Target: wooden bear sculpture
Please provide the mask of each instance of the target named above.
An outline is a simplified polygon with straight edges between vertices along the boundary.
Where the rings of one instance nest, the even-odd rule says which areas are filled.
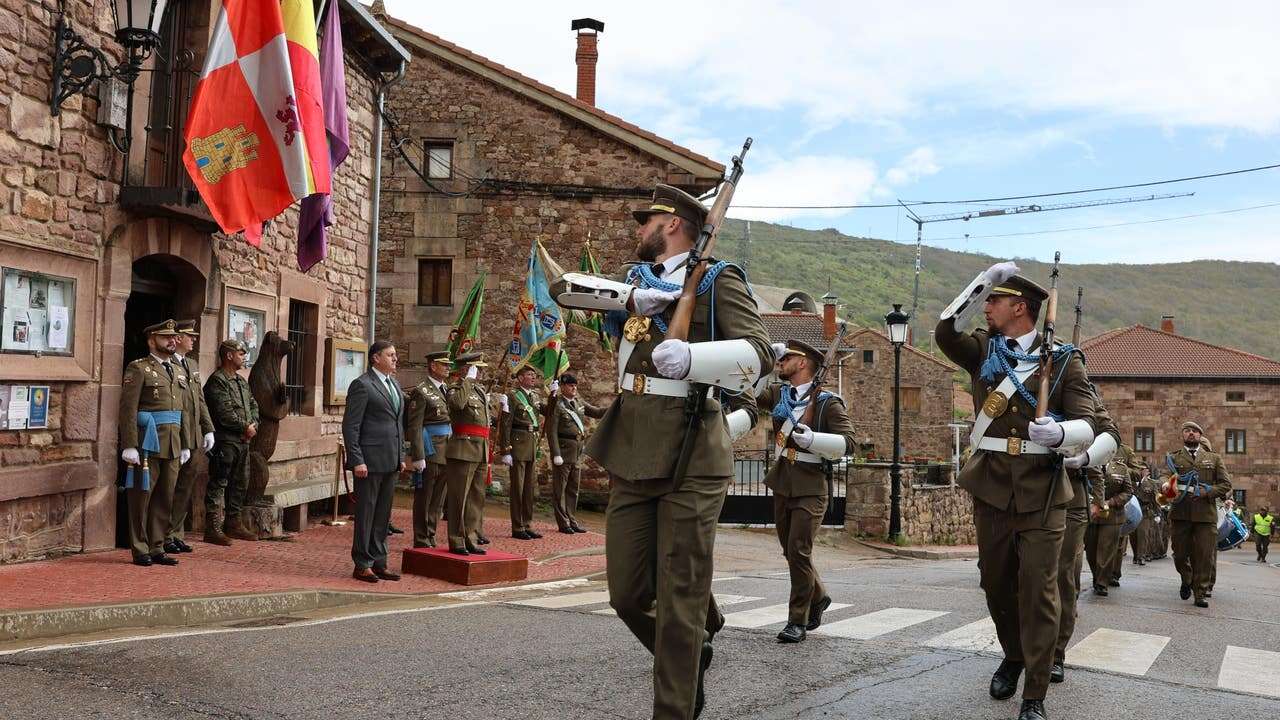
[[[253,396],[258,405],[260,418],[257,431],[250,444],[250,481],[245,503],[246,507],[261,504],[269,479],[269,462],[276,448],[280,422],[289,413],[289,399],[281,374],[281,366],[285,358],[295,350],[295,344],[284,339],[274,331],[269,331],[264,337],[262,348],[249,374],[248,383]]]

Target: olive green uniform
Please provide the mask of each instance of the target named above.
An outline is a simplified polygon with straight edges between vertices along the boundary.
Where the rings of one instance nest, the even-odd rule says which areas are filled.
[[[499,424],[499,455],[511,455],[512,463],[509,469],[509,491],[511,528],[512,533],[532,531],[532,521],[537,491],[536,462],[540,436],[540,423],[543,404],[536,391],[517,388],[506,394],[507,411],[503,412]]]
[[[553,467],[552,501],[555,518],[560,531],[579,527],[575,516],[580,488],[580,470],[581,448],[586,436],[584,416],[598,419],[604,415],[606,409],[573,399],[560,396],[555,400],[555,411],[551,414],[546,430],[551,458],[560,457],[563,463]]]
[[[1130,534],[1130,547],[1136,563],[1142,563],[1151,558],[1155,545],[1153,536],[1155,529],[1155,484],[1151,477],[1137,481],[1134,494],[1138,497],[1143,516],[1138,527]]]
[[[490,421],[488,397],[480,383],[468,378],[464,378],[449,386],[447,399],[454,431],[447,445],[445,470],[449,502],[447,507],[448,541],[450,550],[464,550],[468,544],[476,546],[483,530],[486,473],[488,466],[488,436]]]
[[[185,523],[191,508],[191,498],[197,473],[197,457],[202,454],[204,435],[215,431],[204,396],[201,389],[203,380],[195,357],[189,356],[179,359],[174,355],[176,369],[181,369],[186,380],[185,394],[187,402],[183,415],[191,420],[184,425],[184,442],[183,447],[191,451],[191,459],[180,467],[174,493],[167,540],[185,540]]]
[[[226,520],[238,518],[244,502],[249,480],[249,454],[250,440],[244,437],[248,427],[259,422],[259,408],[245,379],[237,373],[229,373],[220,368],[211,374],[204,387],[203,394],[214,427],[215,443],[211,456],[209,476],[205,499],[206,512],[205,527],[221,530]]]
[[[1123,451],[1123,445],[1113,458],[1101,468],[1089,468],[1090,483],[1101,490],[1099,507],[1105,509],[1097,518],[1092,518],[1085,539],[1086,554],[1095,586],[1107,587],[1112,581],[1117,580],[1117,565],[1122,555],[1124,537],[1119,533],[1125,519],[1124,506],[1133,495],[1134,487],[1127,455]]]
[[[1198,497],[1187,496],[1172,506],[1169,515],[1174,560],[1183,585],[1190,585],[1196,600],[1200,600],[1211,590],[1217,539],[1217,522],[1216,501],[1228,497],[1232,490],[1231,480],[1219,454],[1200,448],[1193,455],[1185,446],[1178,449],[1172,456],[1178,475],[1183,475],[1193,469],[1197,471],[1201,483],[1211,486],[1208,492]]]
[[[410,462],[425,460],[426,464],[421,474],[421,484],[414,489],[413,513],[414,547],[434,546],[436,529],[443,509],[447,486],[445,475],[448,438],[441,436],[432,437],[433,452],[428,455],[423,437],[424,425],[450,424],[451,420],[446,394],[449,388],[429,378],[410,391],[407,411],[405,415],[405,435],[410,445]]]
[[[812,610],[829,597],[812,560],[814,539],[821,525],[828,501],[828,463],[796,446],[793,438],[787,437],[780,454],[776,454],[776,441],[785,420],[772,418],[776,457],[765,479],[765,484],[772,491],[775,529],[789,568],[791,587],[789,599],[788,623],[806,627]],[[815,432],[839,435],[844,438],[846,454],[854,447],[853,427],[842,399],[834,395],[816,399],[815,418],[809,428]],[[773,384],[757,397],[757,407],[763,413],[768,416],[777,404],[782,393],[790,391],[789,384]]]
[[[1023,700],[1043,700],[1047,692],[1061,609],[1058,581],[1058,564],[1066,522],[1066,507],[1075,495],[1059,456],[976,449],[959,473],[958,484],[973,495],[981,582],[1006,661],[1024,664],[1027,672],[1023,692]],[[975,411],[980,411],[1003,377],[988,381],[981,378],[981,368],[988,355],[988,330],[984,328],[963,334],[956,329],[954,319],[944,319],[936,326],[935,339],[947,357],[971,374]],[[1062,367],[1053,369],[1061,378],[1052,386],[1048,411],[1068,420],[1085,419],[1097,430],[1093,417],[1093,395],[1082,361],[1073,353]],[[983,436],[1002,441],[1014,449],[1020,449],[1037,411],[1015,392]],[[1039,387],[1039,370],[1022,381],[1029,390]],[[1038,332],[1029,352],[1038,352],[1042,339]]]
[[[157,424],[158,449],[149,453],[140,443],[139,413],[183,411],[187,404],[185,378],[180,368],[150,356],[129,363],[124,373],[119,408],[118,423],[121,449],[137,448],[143,459],[143,466],[133,467],[133,485],[126,490],[129,513],[129,537],[133,559],[163,554],[163,547],[168,531],[174,491],[180,469],[186,418],[180,424]],[[150,490],[143,488],[142,467],[149,468]]]

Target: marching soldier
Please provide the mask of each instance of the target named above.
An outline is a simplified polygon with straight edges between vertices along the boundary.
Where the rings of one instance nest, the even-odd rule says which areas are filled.
[[[499,429],[499,445],[502,463],[509,467],[509,490],[512,537],[516,539],[529,540],[541,538],[541,534],[532,529],[533,512],[537,494],[536,461],[540,435],[540,422],[543,404],[536,391],[539,378],[538,370],[525,364],[516,373],[517,386],[506,394]]]
[[[258,536],[243,526],[241,514],[249,479],[248,471],[250,442],[256,434],[259,417],[259,408],[246,380],[238,373],[244,366],[248,348],[241,340],[231,338],[221,342],[218,348],[219,368],[212,373],[204,387],[203,394],[215,428],[215,438],[205,499],[205,541],[224,546],[232,545],[229,538],[254,541]]]
[[[736,267],[708,258],[708,270],[698,289],[687,341],[664,338],[684,281],[687,258],[708,215],[697,199],[674,187],[659,184],[648,207],[636,212],[639,263],[616,279],[573,273],[558,279],[551,290],[562,307],[604,311],[611,333],[623,337],[618,353],[619,392],[585,449],[611,475],[610,498],[606,518],[606,552],[610,603],[635,636],[654,654],[654,718],[687,720],[700,714],[704,701],[702,678],[713,654],[710,641],[724,621],[711,596],[712,558],[717,521],[733,471],[731,438],[719,402],[701,391],[711,385],[736,393],[746,391],[773,366],[773,351],[743,273]],[[697,388],[701,414],[683,478],[674,478],[686,434],[685,407],[692,388]]]
[[[578,524],[575,515],[577,507],[580,484],[580,450],[586,435],[584,416],[598,419],[604,416],[606,409],[578,400],[578,385],[575,375],[565,373],[559,380],[559,393],[547,424],[546,430],[553,468],[552,498],[555,517],[561,533],[583,533],[588,532]]]
[[[1020,674],[1027,671],[1019,720],[1043,720],[1060,610],[1057,568],[1065,526],[1065,510],[1074,493],[1056,454],[1060,449],[1088,446],[1094,441],[1093,396],[1082,361],[1075,353],[1054,352],[1054,374],[1046,416],[1038,419],[1034,393],[1027,388],[1038,388],[1042,338],[1035,327],[1041,305],[1049,293],[1019,274],[1014,262],[996,264],[977,277],[943,312],[936,330],[937,342],[947,357],[970,373],[977,417],[970,439],[975,451],[959,474],[959,484],[973,495],[981,581],[1005,657],[991,679],[989,694],[998,700],[1014,696]],[[989,327],[964,333],[957,327],[981,310]]]
[[[1120,533],[1125,517],[1123,508],[1135,491],[1130,472],[1127,449],[1122,444],[1114,457],[1101,468],[1090,468],[1089,480],[1094,491],[1094,500],[1090,515],[1090,522],[1086,537],[1086,554],[1093,578],[1092,588],[1095,595],[1108,596],[1108,588],[1120,585],[1115,574],[1122,554],[1124,538]]]
[[[487,366],[478,351],[457,356],[455,365],[467,368],[463,377],[449,387],[447,396],[452,426],[452,434],[447,444],[445,473],[449,500],[447,510],[449,552],[462,555],[474,554],[483,555],[488,552],[479,547],[483,526],[486,472],[488,465],[488,444],[490,432],[490,412],[488,395],[479,381],[479,369]]]
[[[1133,553],[1133,563],[1141,566],[1146,564],[1154,545],[1153,540],[1155,504],[1155,484],[1150,475],[1149,470],[1144,464],[1140,471],[1140,477],[1135,489],[1143,515],[1142,519],[1138,527],[1130,536],[1130,546]]]
[[[435,533],[444,503],[446,486],[445,475],[447,442],[452,431],[447,397],[448,387],[446,383],[452,365],[446,349],[427,353],[428,367],[428,378],[410,392],[405,432],[410,444],[409,460],[413,471],[414,499],[413,506],[413,547],[436,547]]]
[[[184,425],[184,446],[195,457],[197,447],[206,454],[214,447],[214,427],[201,389],[202,381],[196,357],[192,353],[198,334],[195,320],[177,321],[177,348],[173,361],[181,369],[184,380],[180,380],[187,402],[184,412],[187,421]],[[166,553],[192,552],[192,548],[185,542],[185,522],[190,510],[197,463],[193,461],[181,465],[175,488],[170,518],[170,524],[164,548]]]
[[[130,545],[134,564],[146,567],[155,564],[173,566],[179,561],[164,554],[164,544],[168,530],[173,495],[180,467],[190,460],[190,450],[183,447],[184,427],[184,409],[188,403],[184,385],[179,383],[183,370],[174,367],[172,356],[177,347],[176,322],[170,319],[144,329],[151,354],[129,364],[123,377],[118,419],[122,460],[128,464],[125,482],[128,503]]]
[[[1227,497],[1231,491],[1230,478],[1220,456],[1201,446],[1203,430],[1197,423],[1188,420],[1182,424],[1183,445],[1171,457],[1178,478],[1176,482],[1185,493],[1173,505],[1169,514],[1174,560],[1181,578],[1180,597],[1185,600],[1193,595],[1196,607],[1208,608],[1207,596],[1211,592],[1217,540],[1216,501]]]
[[[805,640],[807,631],[817,629],[831,601],[812,562],[813,542],[826,510],[828,495],[828,463],[849,453],[854,446],[853,429],[843,401],[839,396],[822,390],[816,397],[807,397],[814,378],[824,359],[817,349],[799,340],[790,340],[776,367],[777,375],[783,382],[771,386],[757,397],[758,410],[771,415],[775,442],[775,461],[764,481],[774,494],[773,506],[776,531],[789,567],[791,584],[787,624],[777,637],[781,643],[797,643]],[[810,403],[814,403],[812,427],[806,426],[802,420]]]

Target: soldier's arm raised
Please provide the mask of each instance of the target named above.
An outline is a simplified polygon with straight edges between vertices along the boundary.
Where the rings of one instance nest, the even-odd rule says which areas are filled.
[[[603,418],[609,408],[602,406],[597,406],[584,402],[582,406],[586,416],[595,419]]]
[[[469,378],[463,378],[460,382],[450,385],[447,390],[447,402],[450,409],[454,411],[460,411],[466,408],[470,396],[472,391],[472,380]]]

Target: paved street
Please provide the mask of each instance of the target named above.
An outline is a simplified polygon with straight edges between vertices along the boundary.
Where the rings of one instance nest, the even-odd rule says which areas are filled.
[[[477,719],[644,718],[649,704],[649,658],[609,611],[602,582],[579,580],[544,586],[457,593],[356,617],[279,618],[280,627],[189,630],[163,637],[0,655],[2,718],[285,718],[356,717]],[[788,581],[772,557],[761,557],[754,572],[745,560],[748,548],[765,549],[763,533],[724,531],[724,575],[714,583],[731,625],[716,640],[716,658],[708,677],[708,718],[1003,718],[1016,716],[1017,702],[994,702],[986,696],[994,639],[972,561],[922,561],[822,548],[826,580],[837,604],[823,628],[799,646],[778,646],[773,638],[784,617]],[[1054,718],[1202,718],[1222,715],[1270,717],[1280,694],[1280,567],[1254,564],[1249,549],[1223,554],[1212,608],[1203,612],[1176,598],[1177,584],[1170,559],[1139,568],[1127,563],[1122,586],[1105,599],[1084,595],[1066,683],[1052,687],[1047,706]]]

